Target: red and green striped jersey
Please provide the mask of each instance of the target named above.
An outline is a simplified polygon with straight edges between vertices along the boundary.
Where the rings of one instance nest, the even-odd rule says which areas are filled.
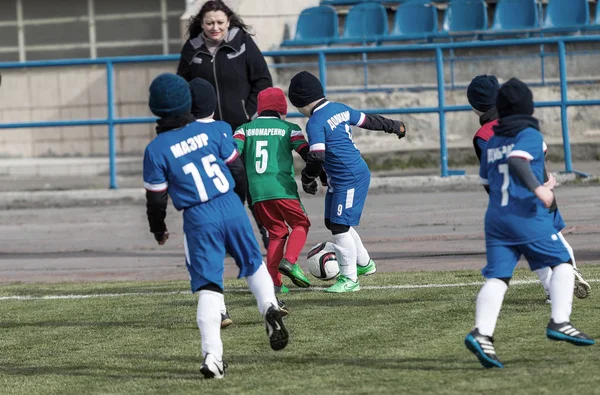
[[[237,143],[239,152],[243,157],[246,169],[250,194],[253,202],[276,199],[299,199],[297,185],[294,176],[294,170],[292,150],[299,151],[308,144],[299,126],[276,117],[259,117],[254,120],[239,127],[234,134],[234,139]]]

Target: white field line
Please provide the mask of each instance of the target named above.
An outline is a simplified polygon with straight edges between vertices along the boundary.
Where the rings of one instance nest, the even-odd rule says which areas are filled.
[[[19,300],[27,301],[34,300],[65,300],[86,299],[99,298],[122,297],[159,296],[184,294],[182,295],[191,295],[191,291],[171,291],[169,292],[143,292],[121,293],[91,294],[83,294],[32,296],[24,295],[0,296],[0,301]],[[402,290],[417,289],[440,288],[448,288],[480,286],[485,282],[471,282],[469,283],[429,284],[413,285],[393,285],[371,286],[360,286],[364,290]],[[510,282],[511,286],[529,285],[538,283],[538,280],[515,280]],[[225,293],[249,293],[249,288],[226,288]],[[322,291],[326,287],[313,287],[309,288],[294,288],[294,292],[301,291]],[[588,279],[588,283],[595,283],[600,282],[600,279]]]

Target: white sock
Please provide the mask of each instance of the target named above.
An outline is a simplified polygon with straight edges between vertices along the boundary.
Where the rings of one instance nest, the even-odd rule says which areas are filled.
[[[577,268],[575,259],[574,254],[573,248],[571,246],[564,237],[560,231],[558,234],[559,239],[561,239],[561,240],[568,251],[571,258],[571,260],[573,268]]]
[[[552,270],[550,267],[546,267],[541,269],[535,270],[536,275],[537,274],[540,281],[545,291],[548,296],[550,295],[550,286],[552,275]]]
[[[362,266],[366,266],[369,264],[370,258],[368,251],[365,248],[359,235],[353,227],[350,227],[349,233],[350,233],[353,239],[356,246],[357,254],[357,264]]]
[[[263,262],[256,272],[252,275],[247,277],[247,281],[251,291],[256,299],[260,313],[263,317],[265,315],[269,307],[274,306],[278,309],[278,305],[274,290],[274,285],[264,262]]]
[[[353,238],[349,231],[340,234],[333,235],[336,251],[336,255],[341,275],[344,275],[353,281],[357,281],[357,247]]]
[[[223,301],[223,294],[217,292],[206,290],[201,290],[199,294],[197,314],[197,323],[200,330],[202,341],[202,351],[204,356],[208,353],[213,354],[218,360],[222,360],[223,351],[223,347],[220,335],[220,326],[221,320],[220,311],[220,307]]]
[[[574,273],[573,268],[570,264],[564,263],[554,267],[553,270],[552,280],[550,285],[552,318],[555,323],[569,322],[572,306],[574,283]]]
[[[477,297],[476,306],[476,327],[479,331],[479,333],[485,336],[493,336],[494,331],[508,285],[504,281],[494,278],[487,280],[481,289]]]
[[[226,305],[224,301],[224,297],[223,297],[220,309],[221,314],[225,314],[227,313],[227,309]]]

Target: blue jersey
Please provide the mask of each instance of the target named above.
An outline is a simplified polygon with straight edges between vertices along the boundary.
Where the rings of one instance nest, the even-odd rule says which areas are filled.
[[[143,174],[145,188],[150,191],[162,191],[167,190],[177,211],[203,203],[233,190],[235,183],[226,164],[234,160],[238,155],[236,146],[231,136],[231,128],[227,123],[220,121],[194,122],[180,129],[161,133],[146,147],[144,159]]]
[[[354,143],[352,137],[351,125],[361,126],[365,119],[365,114],[343,104],[334,102],[326,102],[315,109],[308,122],[306,128],[310,151],[325,151],[324,167],[329,179],[329,183],[333,188],[346,187],[369,178],[370,174],[368,167]]]
[[[531,168],[536,178],[543,184],[544,176],[544,152],[542,135],[539,131],[532,128],[527,128],[515,136],[510,137],[494,135],[488,142],[481,159],[480,174],[482,183],[490,186],[489,203],[485,219],[486,245],[510,245],[530,243],[556,233],[553,224],[552,216],[548,215],[548,210],[536,196],[524,186],[522,182],[510,174],[507,162],[509,157],[521,157],[530,161]]]

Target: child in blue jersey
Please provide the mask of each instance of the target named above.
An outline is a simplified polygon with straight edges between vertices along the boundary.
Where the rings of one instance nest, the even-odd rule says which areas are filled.
[[[223,361],[223,348],[220,336],[221,308],[223,301],[223,277],[225,252],[229,253],[234,259],[240,270],[239,277],[246,277],[250,288],[256,299],[267,328],[271,346],[275,351],[284,348],[288,341],[288,334],[283,324],[273,288],[273,283],[264,263],[247,215],[239,198],[233,191],[235,184],[229,168],[242,165],[237,152],[237,148],[231,137],[231,127],[224,122],[211,120],[216,103],[213,90],[207,90],[205,98],[207,110],[198,123],[190,112],[192,100],[188,83],[182,78],[173,74],[160,74],[150,85],[149,108],[158,117],[157,136],[146,148],[143,167],[144,185],[147,191],[147,212],[151,231],[160,246],[169,238],[165,222],[167,201],[169,195],[175,208],[183,213],[185,260],[190,278],[192,292],[199,294],[197,314],[197,321],[201,334],[204,359],[200,372],[207,378],[223,378],[227,366]]]
[[[550,266],[553,270],[549,288],[551,299],[551,318],[546,330],[547,337],[552,340],[566,341],[578,345],[593,345],[595,341],[572,326],[569,321],[572,308],[574,277],[571,254],[564,239],[555,227],[553,217],[547,213],[554,199],[552,189],[544,184],[544,156],[543,141],[538,122],[533,116],[533,96],[527,85],[516,79],[511,79],[499,89],[496,105],[500,118],[498,125],[494,127],[494,135],[488,142],[481,158],[480,175],[483,184],[489,187],[489,203],[485,218],[485,231],[487,264],[482,273],[487,280],[478,294],[476,305],[476,328],[465,337],[466,347],[476,355],[485,368],[503,367],[495,352],[492,338],[505,294],[511,277],[520,257],[525,256],[532,270]]]
[[[478,130],[473,139],[474,148],[479,161],[481,161],[481,155],[485,151],[487,143],[494,134],[493,129],[498,123],[498,114],[495,104],[496,99],[499,88],[498,82],[495,76],[487,75],[481,75],[474,78],[468,87],[467,91],[467,95],[469,102],[479,117],[482,127]],[[575,279],[575,295],[579,298],[584,298],[588,296],[591,291],[591,287],[577,268],[573,254],[571,256],[574,269]],[[544,267],[535,270],[544,288],[547,297],[546,301],[550,303],[550,294],[549,289],[552,273],[551,267]],[[566,226],[558,207],[555,199],[549,210],[549,214],[552,216],[555,229],[560,233]],[[553,187],[555,183],[554,177],[544,169],[544,185]],[[547,148],[544,142],[544,155],[546,152]],[[566,243],[568,249],[572,252],[570,245]]]
[[[370,181],[370,172],[367,165],[361,156],[352,139],[351,125],[366,129],[377,130],[395,134],[400,138],[405,137],[405,125],[399,121],[395,121],[376,115],[367,115],[341,103],[330,102],[325,98],[323,88],[319,80],[311,74],[303,70],[292,78],[288,93],[290,101],[303,114],[309,118],[306,128],[307,135],[310,148],[305,167],[302,172],[302,183],[304,191],[310,194],[315,194],[318,188],[317,180],[323,167],[327,175],[328,190],[326,194],[324,216],[326,226],[332,233],[336,247],[336,255],[340,269],[340,275],[336,283],[325,291],[337,293],[359,291],[358,275],[368,275],[376,272],[376,264],[370,257],[354,227],[358,225],[366,199]]]

